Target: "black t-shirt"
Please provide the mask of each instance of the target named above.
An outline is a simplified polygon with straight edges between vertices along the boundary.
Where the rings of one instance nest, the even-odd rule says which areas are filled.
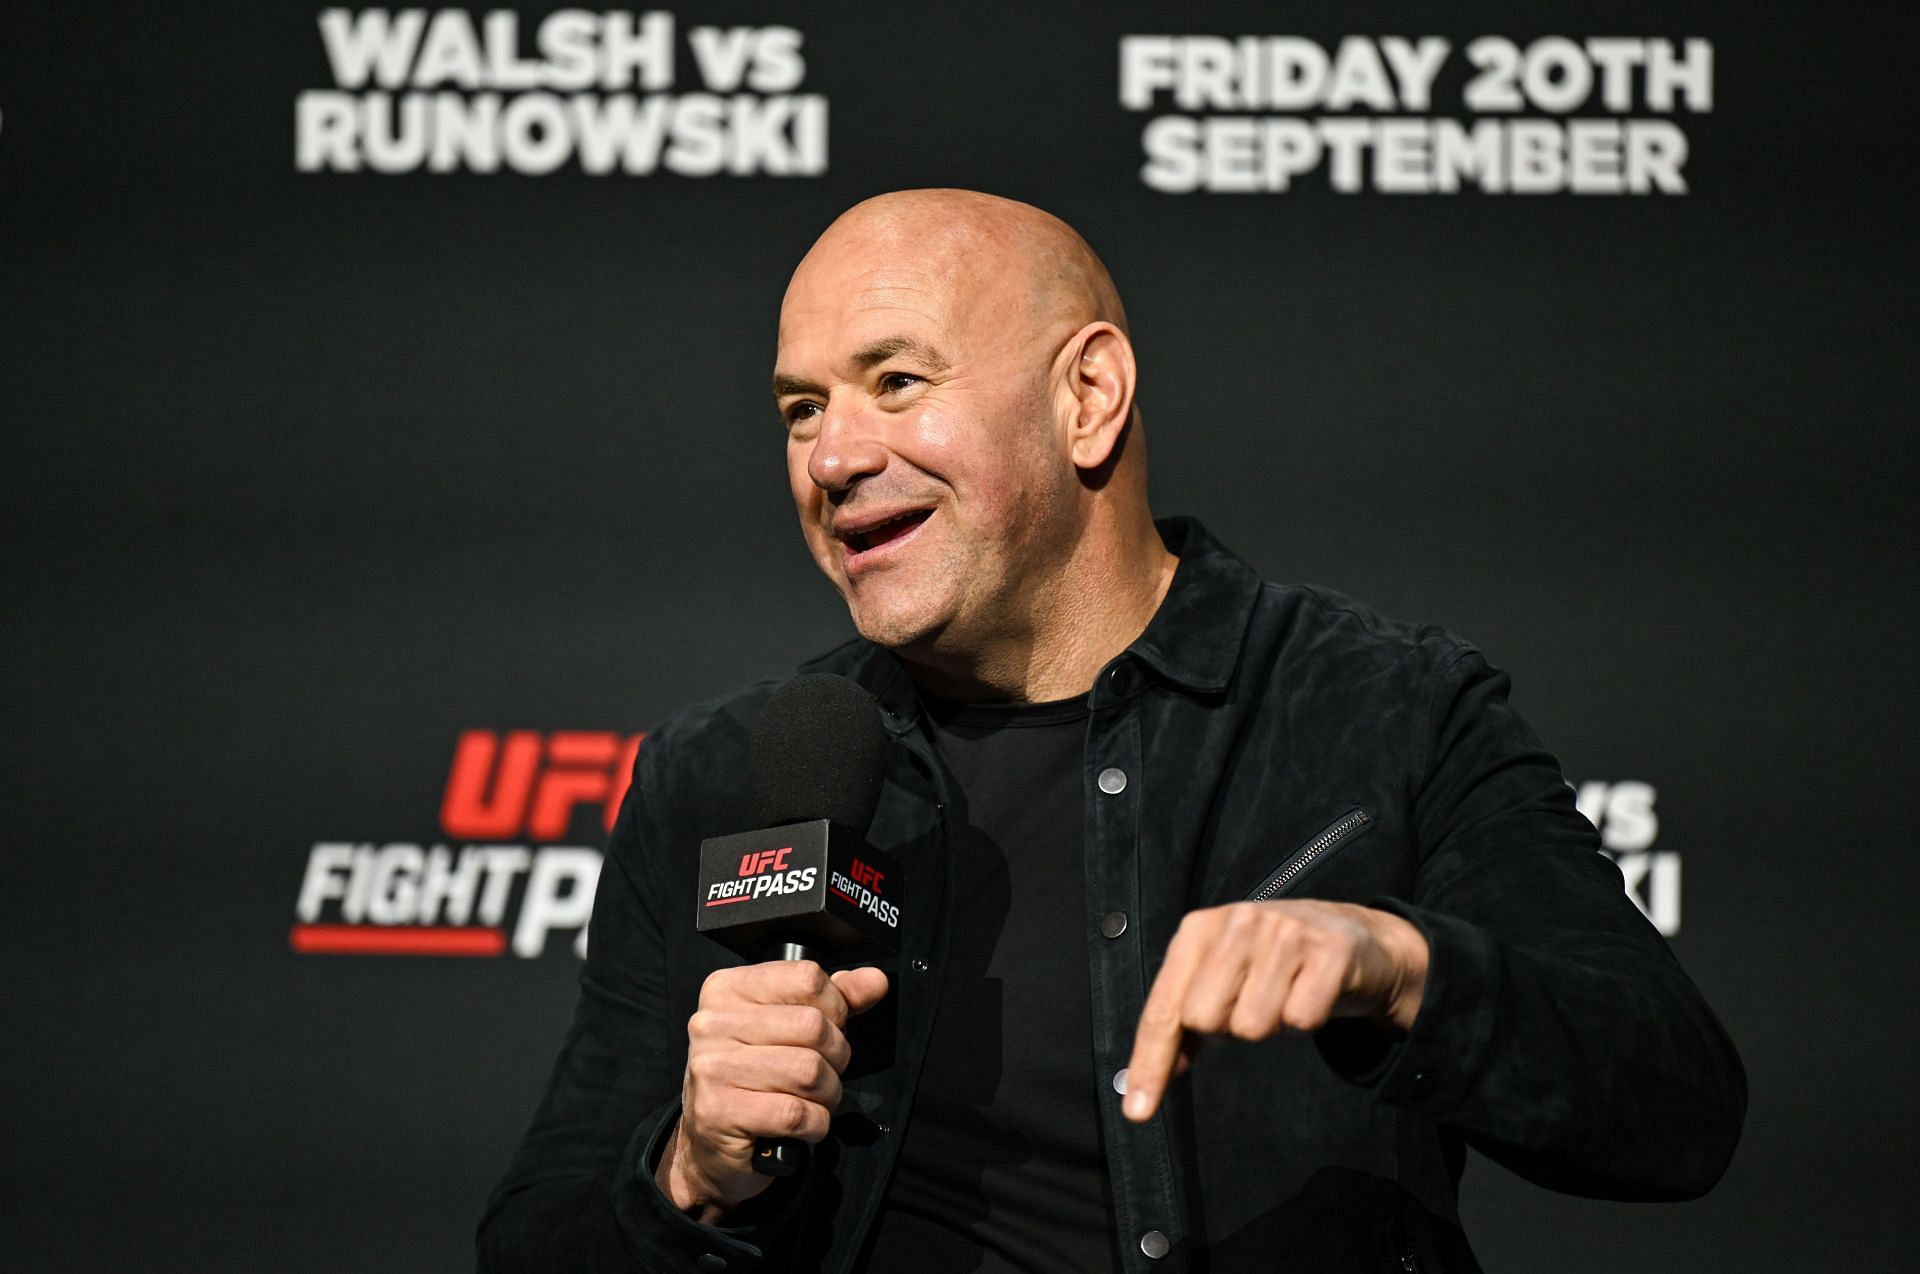
[[[1117,1269],[1093,1074],[1090,993],[1084,915],[1082,760],[1088,707],[1083,697],[1044,705],[929,705],[937,742],[963,795],[948,869],[952,935],[936,1021],[893,1179],[863,1267],[872,1274],[944,1274]]]

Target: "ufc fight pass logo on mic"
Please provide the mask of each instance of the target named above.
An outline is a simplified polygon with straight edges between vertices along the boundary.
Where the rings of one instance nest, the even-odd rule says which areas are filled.
[[[747,852],[741,856],[738,876],[731,880],[715,881],[709,885],[704,906],[711,907],[748,901],[769,896],[804,892],[814,888],[818,873],[817,866],[791,867],[789,863],[794,847],[784,846]]]

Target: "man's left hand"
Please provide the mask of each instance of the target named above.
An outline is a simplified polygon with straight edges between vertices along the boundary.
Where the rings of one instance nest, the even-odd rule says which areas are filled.
[[[1123,1114],[1138,1123],[1152,1117],[1170,1079],[1186,1066],[1185,1037],[1223,1034],[1246,1040],[1264,1039],[1283,1029],[1311,1033],[1338,1016],[1366,1016],[1404,1034],[1420,1008],[1429,951],[1421,932],[1399,915],[1351,904],[1304,899],[1236,903],[1189,913],[1181,923],[1145,1003],[1127,1075]]]

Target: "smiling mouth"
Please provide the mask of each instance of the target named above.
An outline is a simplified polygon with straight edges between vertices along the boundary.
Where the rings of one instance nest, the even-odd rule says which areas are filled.
[[[933,509],[912,510],[900,516],[856,532],[850,532],[843,537],[844,542],[853,553],[858,554],[867,552],[899,538],[914,530],[931,516]]]

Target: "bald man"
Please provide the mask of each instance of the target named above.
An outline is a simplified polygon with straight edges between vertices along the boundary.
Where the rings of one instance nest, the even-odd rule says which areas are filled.
[[[680,713],[642,748],[600,885],[576,1018],[541,1106],[480,1227],[481,1266],[501,1270],[1474,1270],[1454,1200],[1468,1143],[1551,1188],[1615,1198],[1686,1198],[1711,1187],[1732,1154],[1745,1106],[1744,1076],[1730,1042],[1661,939],[1632,906],[1558,770],[1506,702],[1506,678],[1450,633],[1396,624],[1321,590],[1265,583],[1191,519],[1153,520],[1128,321],[1107,270],[1075,231],[1037,208],[973,192],[930,189],[860,203],[830,226],[795,270],[781,312],[772,392],[786,428],[790,491],[813,559],[846,601],[858,638],[803,667],[853,676],[885,709],[892,752],[872,840],[908,865],[910,916],[899,959],[879,968],[739,963],[685,923],[697,845],[747,810],[745,740],[774,680]],[[778,1181],[752,1170],[754,1140],[785,1135],[813,1146],[803,1172]]]

